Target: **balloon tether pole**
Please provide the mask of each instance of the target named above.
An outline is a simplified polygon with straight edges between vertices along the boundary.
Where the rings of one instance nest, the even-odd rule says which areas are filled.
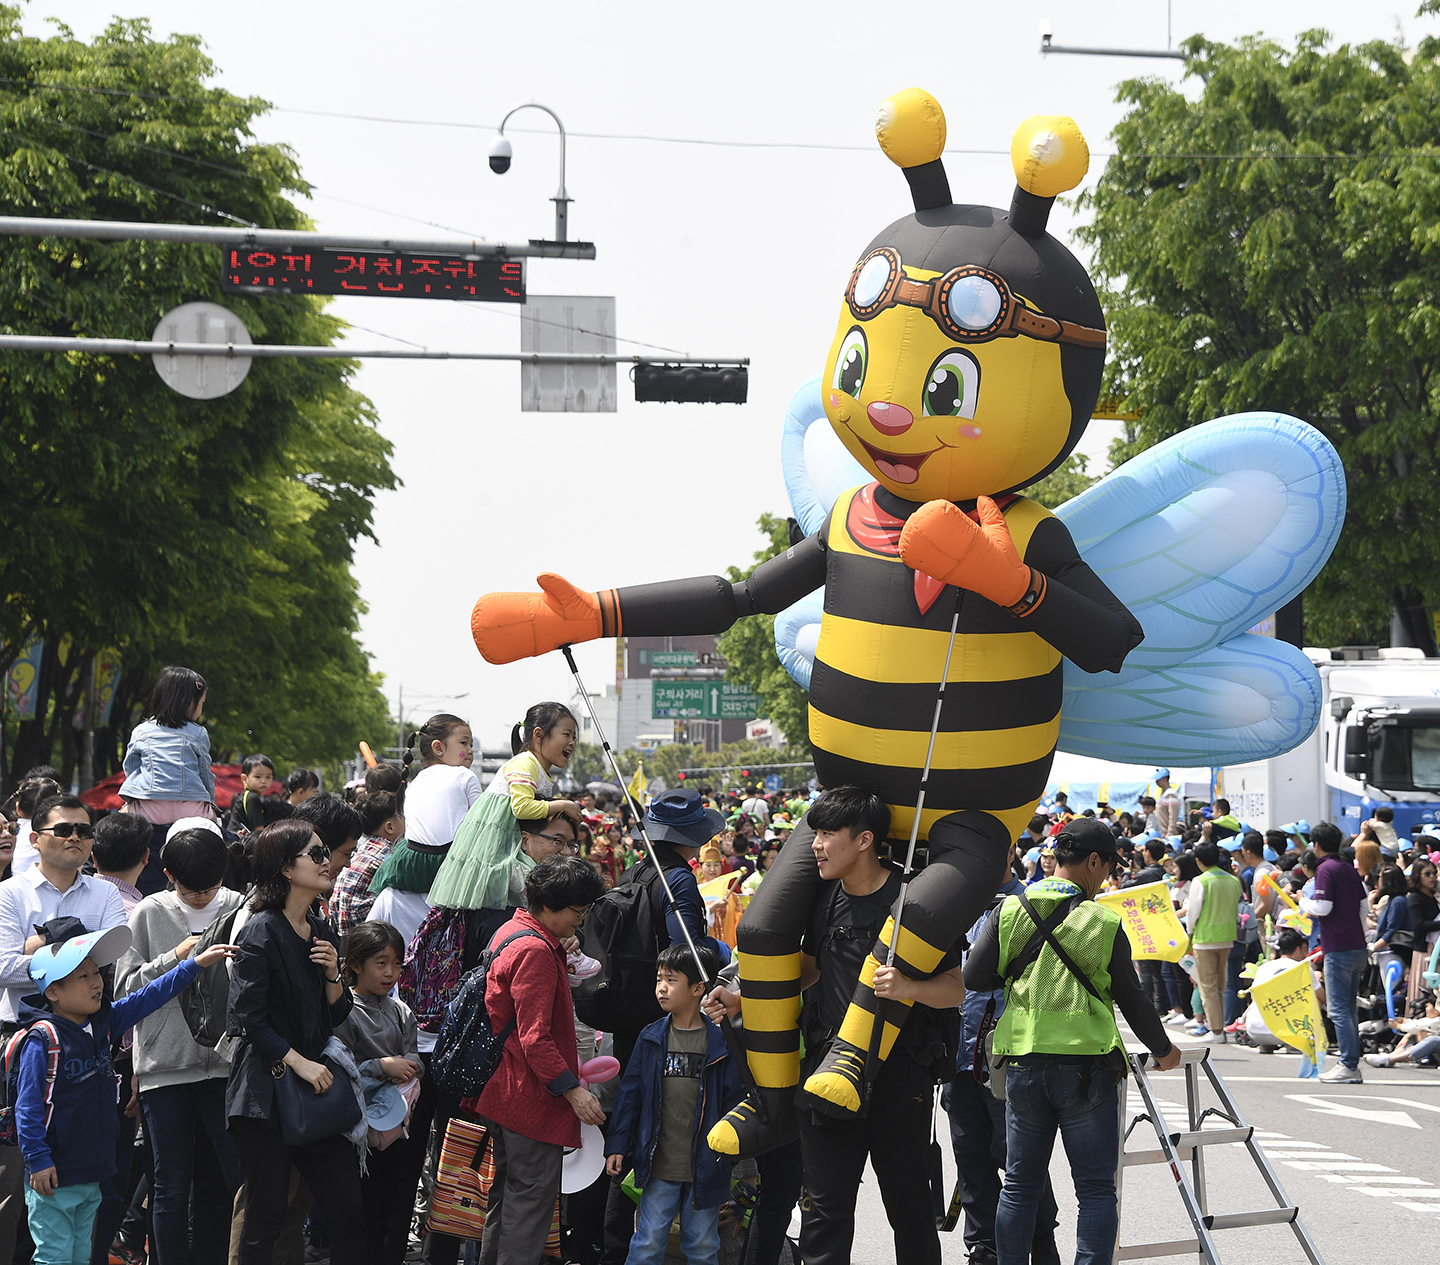
[[[577,688],[616,780],[629,805],[638,830],[645,845],[646,856],[654,866],[670,908],[676,910],[676,920],[702,980],[708,991],[713,981],[699,956],[696,944],[687,925],[679,913],[677,903],[644,824],[644,808],[635,799],[624,780],[613,750],[599,721],[579,673],[569,644],[559,647],[575,680]],[[732,1056],[738,1063],[742,1077],[752,1094],[760,1119],[768,1121],[768,1114],[753,1078],[743,1047],[728,1016],[720,1024]]]
[[[896,958],[903,910],[908,884],[913,876],[915,854],[933,756],[963,603],[964,589],[957,588],[956,600],[943,671],[941,675],[909,839],[900,889],[891,911],[892,928],[885,965],[892,968]],[[879,1071],[879,1048],[884,1026],[885,1002],[876,997],[871,1036],[865,1066],[866,1085],[872,1084]]]

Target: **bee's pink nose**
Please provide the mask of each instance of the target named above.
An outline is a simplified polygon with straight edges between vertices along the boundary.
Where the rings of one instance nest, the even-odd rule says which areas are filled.
[[[872,425],[883,434],[892,436],[901,434],[913,426],[913,414],[902,405],[877,401],[867,405],[867,415]]]

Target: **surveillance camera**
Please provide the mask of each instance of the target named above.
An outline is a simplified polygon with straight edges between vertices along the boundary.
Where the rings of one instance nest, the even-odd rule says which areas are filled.
[[[513,151],[511,142],[502,134],[496,136],[489,146],[489,165],[492,171],[498,174],[506,173],[510,167]]]
[[[1048,40],[1053,37],[1053,28],[1050,20],[1047,18],[1041,20],[1038,25],[1040,34],[1042,38]]]

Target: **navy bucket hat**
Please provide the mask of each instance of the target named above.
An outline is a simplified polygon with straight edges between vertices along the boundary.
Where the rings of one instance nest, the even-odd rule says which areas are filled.
[[[695,792],[675,790],[665,792],[653,798],[644,819],[645,830],[652,841],[659,842],[664,841],[684,847],[702,847],[725,829],[725,819],[718,811],[705,808],[700,795]]]

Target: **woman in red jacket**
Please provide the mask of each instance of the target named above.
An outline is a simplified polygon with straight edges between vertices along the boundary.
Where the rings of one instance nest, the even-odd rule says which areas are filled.
[[[582,1123],[604,1126],[604,1114],[597,1099],[580,1083],[574,1012],[566,960],[566,944],[575,935],[589,907],[604,889],[598,871],[578,857],[556,856],[535,866],[524,881],[527,906],[497,931],[492,944],[523,932],[492,962],[487,977],[486,1004],[494,1031],[500,1032],[515,1020],[515,1029],[503,1047],[500,1064],[478,1099],[463,1104],[491,1125],[495,1167],[481,1250],[484,1265],[531,1265],[541,1259],[560,1182],[564,1149],[580,1146]]]

